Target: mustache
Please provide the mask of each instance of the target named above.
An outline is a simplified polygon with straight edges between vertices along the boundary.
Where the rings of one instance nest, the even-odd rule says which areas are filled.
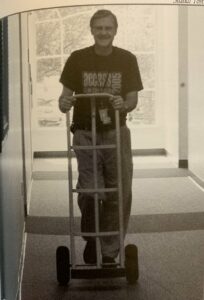
[[[108,35],[98,35],[98,38],[101,39],[106,39],[111,37]]]

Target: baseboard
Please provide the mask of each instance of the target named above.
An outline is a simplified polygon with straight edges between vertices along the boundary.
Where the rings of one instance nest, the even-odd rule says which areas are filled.
[[[26,225],[24,222],[23,239],[21,253],[19,268],[18,281],[18,287],[15,300],[21,300],[21,291],[23,275],[24,268],[24,264],[25,256],[26,246],[27,234],[25,229]]]
[[[178,166],[180,167],[178,168],[184,168],[188,169],[188,160],[186,159],[182,159],[184,160],[179,160]]]
[[[201,178],[196,175],[191,171],[188,172],[190,172],[189,175],[203,190],[204,188],[204,182]]]
[[[27,196],[26,209],[25,209],[27,213],[26,215],[26,217],[28,213],[29,214],[31,200],[32,192],[33,178],[33,173],[32,175],[29,186],[27,194]]]
[[[163,155],[161,156],[166,156],[167,154],[166,150],[162,148],[158,148],[153,149],[136,149],[132,150],[133,157],[134,156],[158,156]],[[67,156],[67,151],[35,151],[34,154],[34,158],[66,158]],[[75,155],[73,151],[72,153],[72,157],[75,157]]]
[[[166,149],[162,148],[155,148],[153,149],[133,149],[132,152],[133,156],[166,156],[167,154],[167,153]]]

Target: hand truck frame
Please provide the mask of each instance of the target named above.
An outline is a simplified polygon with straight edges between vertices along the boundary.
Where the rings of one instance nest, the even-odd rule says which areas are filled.
[[[108,145],[97,145],[96,140],[97,133],[96,130],[96,102],[98,98],[105,97],[110,99],[113,95],[106,93],[96,93],[92,94],[78,94],[74,97],[78,99],[90,98],[91,102],[91,114],[92,146],[72,146],[71,143],[70,120],[70,112],[68,111],[66,115],[68,160],[68,178],[69,200],[70,240],[71,252],[67,246],[58,246],[56,253],[56,257],[57,279],[60,285],[67,285],[71,278],[82,278],[86,279],[95,278],[122,277],[126,277],[128,283],[133,284],[137,281],[139,276],[138,263],[138,251],[136,245],[130,244],[124,248],[123,210],[122,178],[121,161],[121,155],[120,120],[119,110],[115,110],[116,143]],[[94,185],[93,189],[73,189],[72,166],[72,149],[83,150],[93,150],[93,165]],[[95,232],[82,232],[75,232],[74,227],[74,206],[73,193],[94,193],[95,221]],[[102,192],[118,192],[119,224],[119,230],[110,232],[101,232],[99,228],[99,199],[98,194]],[[97,180],[97,149],[112,149],[116,148],[117,158],[117,187],[113,188],[99,188]],[[76,262],[75,236],[91,236],[96,238],[96,265],[78,264]],[[114,235],[118,235],[120,240],[119,259],[119,263],[115,264],[109,264],[104,268],[100,261],[100,236],[112,236]],[[70,251],[71,253],[71,264],[70,261]]]

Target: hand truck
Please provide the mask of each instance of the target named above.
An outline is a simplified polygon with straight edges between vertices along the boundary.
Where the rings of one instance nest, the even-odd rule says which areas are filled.
[[[133,244],[129,244],[124,248],[123,210],[122,181],[121,159],[120,144],[120,120],[119,111],[115,109],[116,144],[112,145],[96,145],[96,102],[98,98],[105,97],[110,99],[112,95],[105,93],[97,93],[93,94],[78,94],[74,96],[78,99],[85,98],[89,98],[91,102],[92,146],[71,146],[70,119],[70,112],[68,111],[66,115],[67,135],[68,157],[69,202],[70,238],[70,242],[71,252],[67,246],[58,246],[56,253],[56,260],[57,280],[60,285],[67,285],[71,278],[81,278],[88,279],[93,278],[126,277],[128,283],[133,284],[137,282],[139,276],[138,261],[138,253],[137,246]],[[73,149],[87,150],[88,149],[93,151],[93,172],[95,180],[93,189],[73,189],[72,182],[72,151]],[[83,193],[90,192],[94,194],[95,216],[95,225],[96,231],[93,233],[75,232],[74,223],[74,214],[73,193]],[[119,230],[110,232],[100,232],[99,227],[99,201],[98,194],[102,192],[118,192],[119,214]],[[97,179],[97,149],[110,149],[115,147],[117,154],[117,187],[113,188],[98,188]],[[91,236],[96,238],[96,252],[97,260],[96,265],[80,265],[76,263],[75,238],[77,236]],[[109,236],[111,235],[118,235],[120,240],[119,263],[104,268],[100,261],[100,236]]]

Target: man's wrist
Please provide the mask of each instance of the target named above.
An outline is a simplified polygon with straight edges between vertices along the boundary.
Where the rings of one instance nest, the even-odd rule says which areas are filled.
[[[124,113],[129,111],[129,106],[127,102],[125,101],[124,100],[121,110],[121,112],[125,112]]]
[[[63,98],[62,94],[59,98],[59,108],[62,113],[66,113],[67,111],[63,106],[61,101]]]

